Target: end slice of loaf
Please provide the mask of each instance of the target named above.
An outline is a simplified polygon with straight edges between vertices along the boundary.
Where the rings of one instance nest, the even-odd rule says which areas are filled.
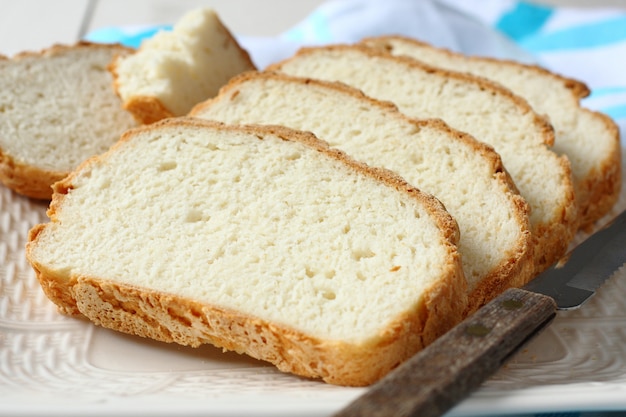
[[[602,113],[590,111],[581,106],[580,99],[586,97],[590,92],[587,86],[582,82],[553,73],[539,66],[524,64],[512,61],[481,57],[471,57],[443,49],[439,49],[425,43],[403,37],[389,36],[391,37],[370,38],[363,41],[368,45],[384,49],[394,55],[408,56],[428,64],[458,71],[462,71],[489,78],[503,85],[526,99],[537,112],[547,115],[555,129],[556,138],[553,150],[568,157],[571,164],[577,198],[579,202],[580,222],[581,227],[587,227],[609,212],[618,199],[621,187],[621,148],[618,129],[614,121]]]
[[[465,275],[468,280],[469,298],[468,311],[473,311],[509,287],[512,281],[532,273],[530,238],[527,205],[517,193],[497,154],[489,147],[467,135],[453,130],[438,120],[418,121],[401,114],[393,104],[375,100],[346,85],[293,77],[277,73],[246,73],[233,79],[216,98],[196,106],[190,115],[234,124],[278,124],[300,130],[310,131],[333,146],[368,164],[393,170],[419,189],[435,195],[457,221],[461,234],[459,245]]]
[[[213,10],[209,8],[200,8],[187,13],[174,25],[173,30],[160,32],[143,42],[138,50],[132,55],[121,57],[112,64],[110,69],[115,79],[115,88],[123,102],[124,108],[131,112],[140,123],[149,124],[167,117],[185,115],[197,103],[215,95],[222,86],[234,75],[255,68],[248,54],[238,43]]]
[[[107,67],[114,56],[128,54],[130,50],[119,45],[106,45],[81,42],[73,45],[56,45],[38,52],[23,52],[11,58],[0,56],[0,181],[18,193],[37,199],[49,199],[52,194],[52,184],[66,176],[84,160],[91,156],[106,151],[119,137],[123,131],[136,125],[130,114],[122,109],[120,101],[111,86],[112,79]]]
[[[271,362],[281,370],[342,385],[364,385],[372,383],[458,322],[466,305],[466,287],[456,246],[459,236],[458,226],[438,200],[412,187],[395,174],[358,163],[309,134],[278,127],[229,127],[209,121],[174,118],[127,132],[109,152],[88,161],[57,185],[49,210],[50,222],[33,228],[25,251],[47,296],[66,314],[82,314],[97,324],[131,334],[193,346],[209,343]]]
[[[438,117],[454,128],[463,131],[495,148],[521,194],[530,206],[530,222],[533,239],[535,272],[541,272],[564,254],[578,227],[578,218],[570,167],[567,158],[556,154],[549,147],[554,140],[553,131],[548,122],[533,111],[526,101],[499,85],[482,78],[427,66],[409,58],[396,57],[359,45],[334,45],[323,47],[302,49],[295,56],[275,65],[270,68],[292,75],[340,81],[356,87],[373,97],[394,102],[403,113],[416,118]],[[518,282],[522,286],[530,276],[521,276]],[[501,233],[496,228],[486,233]],[[475,227],[485,227],[477,222]]]

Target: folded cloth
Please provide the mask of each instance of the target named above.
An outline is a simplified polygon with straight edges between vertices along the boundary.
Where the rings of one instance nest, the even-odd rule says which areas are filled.
[[[325,2],[294,27],[275,37],[263,37],[237,36],[238,41],[249,51],[253,60],[259,68],[289,56],[303,45],[355,42],[366,36],[398,34],[414,37],[438,46],[469,54],[515,59],[526,62],[536,62],[557,73],[584,81],[592,90],[592,95],[583,102],[586,107],[606,113],[618,122],[622,133],[626,130],[626,24],[626,9],[557,7],[550,7],[524,1],[510,0],[377,0],[334,0]],[[167,30],[170,26],[136,26],[120,28],[103,28],[89,33],[86,39],[98,42],[119,42],[136,48],[142,40],[161,30]]]

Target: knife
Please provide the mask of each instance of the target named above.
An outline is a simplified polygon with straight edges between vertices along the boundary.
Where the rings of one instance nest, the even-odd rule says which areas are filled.
[[[405,362],[337,413],[334,417],[434,417],[442,415],[480,386],[489,377],[496,372],[511,355],[548,325],[556,315],[556,309],[568,310],[579,307],[594,294],[596,289],[620,267],[626,263],[626,210],[600,230],[593,234],[551,267],[522,288],[513,288],[507,290],[427,347]]]

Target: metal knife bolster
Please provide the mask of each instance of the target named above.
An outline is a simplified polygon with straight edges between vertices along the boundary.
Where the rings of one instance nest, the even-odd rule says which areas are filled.
[[[626,263],[626,210],[563,257],[563,259],[542,273],[523,288],[529,291],[544,294],[554,298],[557,304],[557,308],[562,310],[578,308],[617,270]]]

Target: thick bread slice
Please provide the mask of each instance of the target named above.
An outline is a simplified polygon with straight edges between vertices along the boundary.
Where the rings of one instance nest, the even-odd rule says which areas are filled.
[[[130,114],[122,109],[120,101],[111,86],[112,80],[107,67],[115,55],[129,53],[130,50],[119,45],[106,45],[81,42],[73,45],[56,45],[38,52],[23,52],[11,58],[0,56],[0,181],[18,193],[34,198],[49,199],[52,194],[52,184],[65,176],[87,158],[105,151],[117,140],[123,131],[136,124]]]
[[[404,116],[392,103],[376,101],[345,85],[292,77],[282,74],[265,72],[261,73],[248,73],[235,78],[221,90],[219,96],[196,106],[192,112],[192,116],[232,123],[279,124],[300,130],[312,131],[315,135],[367,164],[393,170],[415,186],[436,196],[460,225],[461,238],[458,245],[470,293],[468,311],[473,311],[512,285],[532,273],[530,238],[528,227],[527,205],[517,193],[498,156],[492,149],[465,134],[453,130],[439,120],[417,121]]]
[[[442,49],[438,49],[422,42],[402,37],[381,37],[364,40],[367,45],[379,47],[395,55],[409,56],[431,65],[458,71],[463,71],[488,78],[502,84],[527,100],[537,112],[547,115],[555,129],[556,138],[553,150],[569,158],[571,165],[578,202],[581,227],[587,227],[607,213],[618,199],[621,185],[621,148],[618,127],[608,116],[581,107],[580,99],[589,95],[590,91],[584,83],[558,75],[538,66],[518,63],[513,61],[479,57],[470,57]]]
[[[364,385],[372,383],[458,322],[466,305],[466,287],[456,246],[459,236],[458,226],[438,200],[413,188],[395,174],[358,163],[309,134],[278,127],[231,127],[203,120],[174,118],[127,132],[107,154],[89,160],[57,185],[49,211],[50,223],[32,228],[26,252],[46,294],[67,314],[82,314],[99,325],[137,335],[192,346],[209,343],[271,362],[281,370],[342,385]]]
[[[115,89],[123,101],[124,108],[131,112],[140,123],[149,124],[167,117],[184,115],[197,103],[215,95],[222,86],[234,75],[255,68],[248,54],[238,43],[213,10],[209,8],[200,8],[187,13],[176,23],[171,31],[163,31],[144,41],[136,52],[129,56],[121,57],[112,64],[110,69],[115,79]]]
[[[578,227],[578,220],[569,164],[566,158],[557,155],[547,147],[553,140],[553,132],[550,125],[535,113],[525,101],[499,85],[470,75],[429,67],[409,58],[395,57],[363,46],[336,45],[324,47],[302,49],[293,57],[271,68],[293,75],[341,81],[359,88],[372,97],[392,101],[407,115],[418,118],[439,117],[452,127],[465,132],[495,148],[520,192],[530,206],[530,222],[533,239],[535,271],[540,272],[564,254]],[[486,227],[478,222],[475,227]],[[497,229],[487,233],[500,233]]]

